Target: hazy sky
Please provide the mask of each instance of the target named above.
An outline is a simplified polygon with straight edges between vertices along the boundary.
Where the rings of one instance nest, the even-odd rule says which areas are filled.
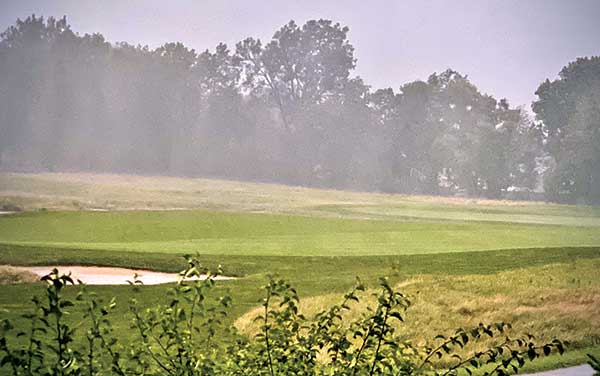
[[[276,29],[291,19],[300,24],[311,18],[327,18],[349,26],[349,37],[356,50],[357,68],[355,72],[374,88],[389,87],[396,89],[402,84],[417,79],[426,79],[430,74],[450,67],[468,76],[481,90],[499,98],[506,97],[514,105],[524,104],[528,108],[538,84],[546,78],[554,78],[566,63],[580,56],[600,55],[600,0],[570,0],[426,1],[270,0],[240,1],[226,0],[136,1],[116,0],[86,1],[0,0],[0,28],[5,29],[17,19],[33,13],[46,16],[67,16],[73,29],[80,33],[100,32],[110,41],[124,41],[145,44],[154,47],[169,41],[180,41],[197,50],[211,49],[220,41],[230,45],[250,35],[267,41]]]

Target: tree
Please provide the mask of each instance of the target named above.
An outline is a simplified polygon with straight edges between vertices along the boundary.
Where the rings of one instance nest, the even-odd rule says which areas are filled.
[[[309,184],[323,181],[323,171],[327,163],[320,158],[325,149],[331,150],[337,147],[329,143],[340,140],[333,137],[341,134],[332,128],[341,127],[339,107],[344,102],[343,98],[348,94],[347,85],[356,86],[356,81],[350,80],[350,71],[354,68],[355,60],[353,54],[354,49],[347,39],[348,28],[328,20],[310,20],[300,28],[292,20],[276,32],[270,42],[263,46],[259,40],[248,38],[236,45],[235,60],[242,70],[244,89],[253,95],[262,98],[268,103],[276,107],[279,115],[277,119],[283,131],[281,138],[286,152],[277,171],[289,181],[302,184]],[[324,177],[325,181],[339,181],[339,179]],[[342,167],[338,162],[333,163],[338,167]]]
[[[383,130],[381,158],[385,166],[382,181],[385,190],[413,193],[446,194],[465,192],[471,196],[500,197],[507,188],[516,181],[514,172],[517,168],[522,174],[534,172],[530,166],[535,164],[534,155],[525,153],[522,144],[527,140],[521,136],[527,134],[520,110],[510,108],[506,100],[496,101],[493,97],[482,94],[467,78],[452,70],[430,76],[427,82],[418,81],[403,86],[397,95],[390,89],[376,91],[371,97],[371,107],[374,113],[375,124]]]
[[[32,16],[7,29],[0,38],[0,168],[8,170],[51,171],[72,170],[204,176],[274,181],[291,184],[395,192],[499,197],[510,185],[534,185],[539,138],[537,128],[507,103],[484,94],[465,76],[451,70],[431,75],[427,81],[416,81],[401,86],[398,91],[387,89],[373,91],[360,77],[352,75],[356,62],[346,27],[329,20],[311,20],[299,27],[293,20],[281,27],[266,44],[249,37],[238,43],[232,52],[224,43],[200,53],[178,42],[167,43],[155,49],[123,43],[109,44],[100,33],[80,35],[70,29],[66,18],[57,19]],[[569,187],[570,181],[582,181],[581,194],[593,195],[596,159],[587,157],[596,150],[593,143],[578,149],[578,154],[557,164],[555,176],[563,176],[575,162],[587,166],[576,176],[558,179]],[[563,143],[577,144],[595,140],[585,130],[594,119],[593,113],[583,109],[595,107],[593,95],[584,102],[574,102],[572,112],[585,111],[585,115],[571,116],[579,133],[564,138]],[[545,132],[563,139],[559,128],[548,126]],[[547,113],[554,117],[563,116],[552,109],[550,97]]]
[[[339,95],[348,81],[350,72],[355,67],[354,49],[347,39],[348,28],[328,20],[308,21],[301,29],[292,20],[275,33],[271,41],[263,47],[260,40],[249,38],[236,45],[236,59],[244,71],[245,80],[243,85],[254,93],[267,95],[279,108],[283,122],[288,130],[293,130],[293,115],[307,105],[322,103],[329,98]]]
[[[547,80],[540,85],[536,92],[538,99],[533,105],[533,109],[542,125],[546,141],[546,150],[554,161],[554,167],[547,172],[545,184],[548,199],[593,203],[600,203],[600,60],[599,56],[589,58],[580,58],[564,67],[559,74],[559,78],[553,81]]]

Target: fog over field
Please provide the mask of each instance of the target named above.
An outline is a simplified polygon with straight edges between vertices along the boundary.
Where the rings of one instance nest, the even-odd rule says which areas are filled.
[[[564,202],[597,203],[600,198],[600,165],[598,112],[600,69],[598,27],[592,16],[600,11],[596,2],[578,1],[569,4],[557,2],[506,3],[503,7],[467,1],[453,8],[444,3],[390,7],[380,3],[373,7],[392,28],[376,30],[358,17],[365,6],[351,3],[339,10],[314,4],[301,12],[295,2],[287,11],[278,6],[266,13],[260,28],[242,28],[242,19],[266,6],[236,8],[214,4],[170,8],[164,17],[181,16],[183,24],[167,22],[151,12],[161,10],[155,2],[139,8],[116,2],[106,8],[121,12],[117,18],[157,20],[156,25],[135,30],[100,11],[97,18],[84,16],[88,5],[60,1],[52,5],[29,2],[2,5],[6,28],[0,40],[0,169],[6,171],[39,172],[105,172],[222,178],[371,191],[498,198],[541,199]],[[417,28],[412,20],[398,30],[387,12],[408,19],[412,14],[421,17],[433,9],[438,11]],[[212,32],[229,44],[213,42],[215,35],[202,36],[203,21],[212,26],[220,18]],[[379,42],[391,53],[380,56],[363,55]],[[433,70],[416,74],[412,66],[422,65]],[[424,55],[418,49],[435,49],[435,56]],[[523,25],[532,12],[536,15],[530,26]],[[495,16],[508,25],[491,24]],[[258,33],[240,36],[244,29]],[[379,57],[378,70],[370,67]],[[198,25],[194,18],[190,11],[198,12]],[[44,11],[30,16],[32,8]],[[283,25],[274,21],[287,17]]]
[[[0,0],[0,375],[93,376],[492,376],[596,376],[600,375],[600,59],[600,0],[399,0],[395,1],[269,0],[101,0]]]

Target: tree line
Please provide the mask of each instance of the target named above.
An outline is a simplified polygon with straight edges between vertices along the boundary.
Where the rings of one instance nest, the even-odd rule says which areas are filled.
[[[253,37],[242,40],[232,48],[220,43],[215,49],[198,52],[180,43],[167,43],[154,49],[145,46],[107,42],[101,34],[78,34],[71,29],[65,17],[60,19],[31,16],[8,28],[0,37],[0,169],[15,171],[87,171],[215,177],[357,190],[499,198],[515,192],[530,192],[543,185],[547,200],[591,203],[600,201],[600,57],[579,59],[565,67],[557,80],[542,83],[536,93],[540,99],[533,104],[535,119],[506,101],[483,93],[463,74],[452,70],[432,74],[426,81],[412,81],[395,90],[390,88],[374,90],[353,73],[356,63],[353,46],[348,39],[348,28],[328,20],[311,20],[300,26],[292,21],[278,29],[267,44]]]

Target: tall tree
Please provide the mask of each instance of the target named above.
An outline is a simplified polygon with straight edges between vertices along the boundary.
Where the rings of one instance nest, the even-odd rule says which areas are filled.
[[[293,130],[293,115],[305,106],[325,102],[328,98],[341,94],[350,76],[350,71],[355,67],[354,49],[347,39],[348,28],[328,20],[309,20],[301,29],[292,20],[275,33],[271,41],[263,47],[260,41],[249,38],[236,45],[236,58],[243,68],[245,79],[244,85],[256,93],[266,93],[277,106],[281,113],[282,120],[288,130]]]
[[[292,21],[277,30],[268,44],[249,37],[237,44],[234,53],[224,44],[200,53],[180,43],[167,43],[155,49],[123,43],[110,44],[100,34],[80,35],[70,30],[67,20],[32,16],[7,29],[0,37],[0,168],[23,170],[81,170],[205,176],[265,180],[304,185],[414,193],[499,196],[511,185],[530,185],[535,181],[536,133],[520,112],[478,90],[467,78],[451,70],[403,86],[396,92],[389,88],[373,92],[361,78],[352,75],[356,61],[347,28],[328,20],[310,20],[300,27]],[[594,176],[594,142],[587,129],[594,121],[594,95],[589,94],[584,102],[574,102],[573,133],[560,142],[581,145],[569,163],[580,163],[587,172],[576,179]]]
[[[547,80],[540,85],[536,92],[538,99],[532,106],[538,120],[541,121],[546,139],[546,150],[552,158],[554,167],[548,170],[545,182],[545,189],[549,199],[593,203],[600,203],[600,56],[589,58],[580,58],[564,67],[559,74],[559,78],[553,81]]]

